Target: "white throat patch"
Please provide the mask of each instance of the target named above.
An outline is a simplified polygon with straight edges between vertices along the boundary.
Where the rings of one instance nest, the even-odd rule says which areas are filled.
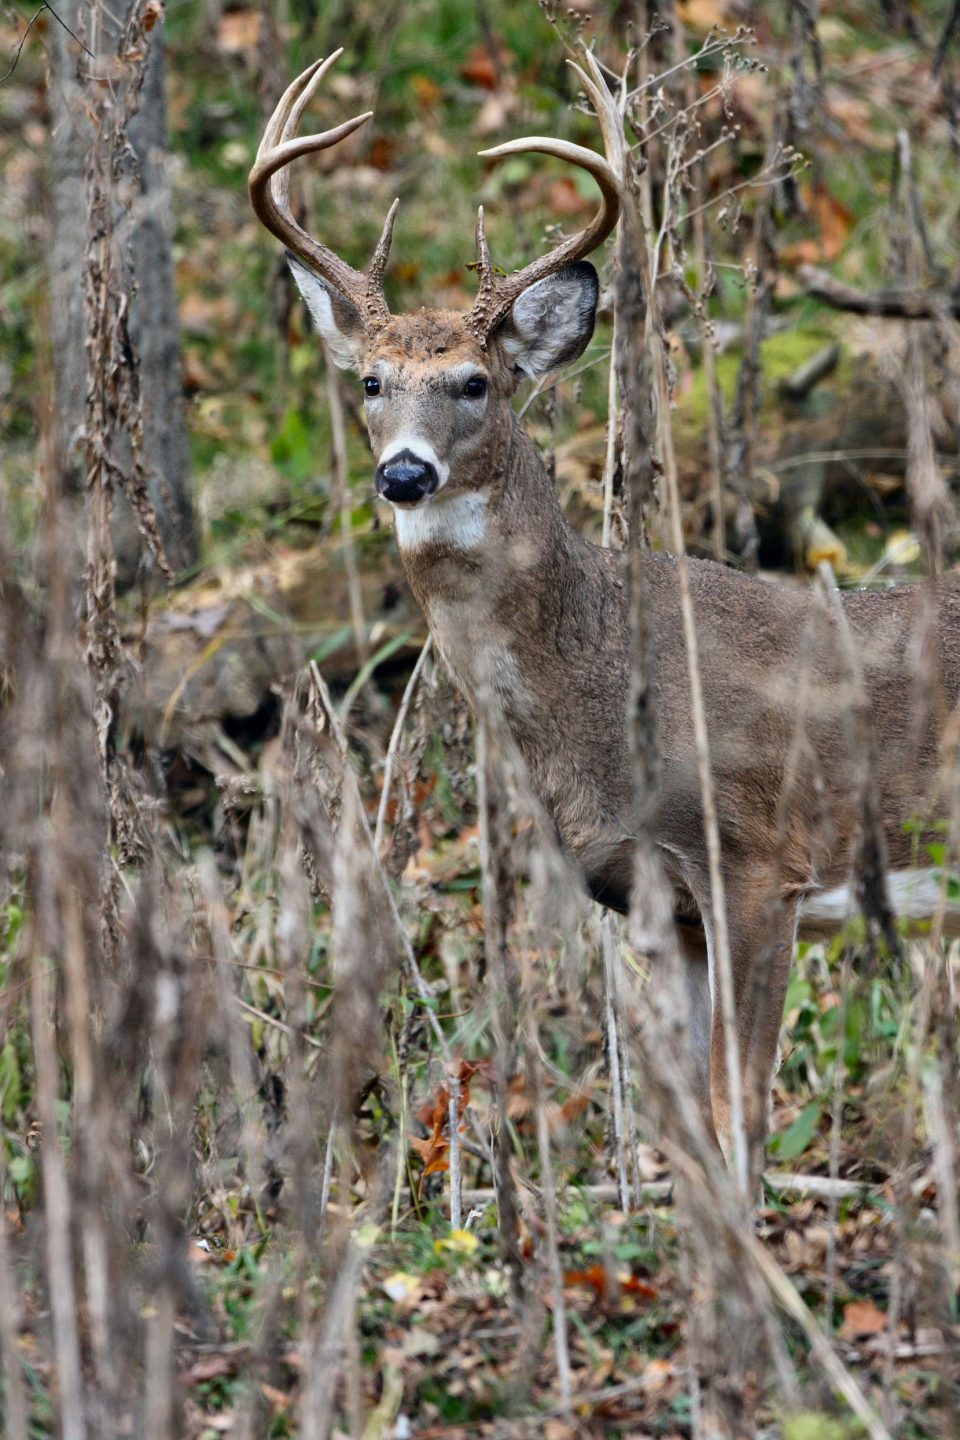
[[[447,494],[439,491],[432,499],[414,508],[394,507],[395,528],[398,544],[402,550],[410,551],[432,544],[466,550],[479,546],[485,538],[487,496],[473,492]]]

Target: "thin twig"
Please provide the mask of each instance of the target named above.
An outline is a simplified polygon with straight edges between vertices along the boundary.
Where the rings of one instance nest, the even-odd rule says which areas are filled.
[[[69,27],[49,4],[43,2],[29,21],[21,37],[16,49],[13,62],[7,72],[0,79],[0,85],[12,76],[18,65],[24,45],[34,24],[46,10],[60,26],[81,48],[90,58],[96,61],[97,57]]]
[[[373,854],[374,867],[380,879],[402,946],[409,971],[423,1003],[427,1020],[441,1049],[445,1061],[452,1064],[452,1055],[445,1035],[437,1020],[433,1006],[433,996],[420,970],[410,941],[396,905],[392,890],[373,846],[373,839],[359,793],[355,774],[349,764],[345,763],[344,770],[345,777],[355,790],[358,822]],[[316,663],[312,660],[309,664],[310,675],[343,759],[347,762],[347,743],[345,734],[328,688]]]
[[[18,1347],[20,1323],[20,1303],[8,1234],[8,1220],[4,1205],[0,1201],[0,1354],[2,1361],[4,1418],[7,1440],[28,1440],[29,1415],[24,1378]],[[6,1185],[6,1158],[5,1141],[0,1144],[0,1197],[4,1196]]]
[[[608,379],[608,404],[606,446],[603,487],[603,508],[602,547],[609,548],[611,541],[615,475],[617,466],[619,407],[616,365],[611,362]],[[612,330],[611,356],[616,353],[617,341],[617,311],[615,306]]]
[[[704,209],[700,207],[694,213],[694,256],[697,269],[698,299],[698,321],[700,330],[707,398],[707,433],[711,483],[711,501],[713,513],[713,540],[714,558],[721,563],[725,560],[726,550],[723,475],[723,401],[716,364],[716,340],[709,312],[709,270]],[[702,164],[697,171],[697,192],[700,197],[706,193],[706,169]]]
[[[407,969],[423,1005],[425,1017],[448,1067],[453,1066],[453,1056],[447,1039],[434,1010],[434,997],[421,971],[410,939],[396,903],[393,891],[374,847],[373,838],[362,801],[356,776],[348,761],[348,751],[345,733],[328,688],[316,663],[311,660],[309,670],[317,698],[331,728],[344,766],[344,780],[353,787],[358,828],[370,849],[374,871],[377,876],[402,948]],[[485,1159],[492,1164],[489,1142],[472,1119],[472,1125]]]
[[[655,364],[659,412],[665,421],[661,436],[672,545],[677,561],[681,613],[691,694],[691,711],[703,808],[711,899],[714,958],[719,993],[723,1035],[730,1128],[735,1173],[741,1193],[747,1198],[750,1180],[739,1049],[736,1026],[736,1004],[716,804],[699,659],[699,646],[684,542],[680,493],[671,426],[668,422],[669,398],[663,363]]]
[[[936,77],[942,68],[949,48],[955,35],[960,27],[960,0],[954,0],[951,10],[946,20],[934,53],[931,65],[932,74]]]
[[[234,996],[235,1003],[242,1009],[261,1022],[270,1026],[289,1036],[293,1033],[292,1027],[285,1022],[255,1007],[238,996]],[[302,1033],[302,1038],[306,1043],[319,1050],[326,1048],[322,1043],[306,1033]]]
[[[845,1047],[847,1008],[851,969],[849,944],[845,944],[840,989],[840,1011],[837,1032],[839,1039],[833,1079],[829,1171],[831,1182],[835,1183],[838,1177],[841,1147],[844,1094],[844,1083],[846,1078]],[[828,1198],[826,1273],[825,1324],[830,1332],[833,1328],[836,1284],[837,1256],[837,1232],[839,1196],[833,1189]]]
[[[840,1360],[830,1341],[793,1284],[752,1232],[746,1231],[743,1238],[745,1246],[759,1272],[767,1284],[774,1299],[798,1324],[807,1338],[813,1352],[835,1387],[864,1426],[871,1440],[894,1440],[887,1428],[876,1414],[851,1372]]]
[[[552,1316],[555,1350],[560,1391],[560,1404],[562,1413],[569,1413],[571,1401],[571,1378],[566,1309],[557,1230],[557,1210],[546,1108],[540,1091],[539,1068],[533,1036],[528,1034],[527,1053],[527,1071],[533,1082],[539,1156],[544,1203],[544,1214],[547,1236],[548,1263],[552,1293]]]
[[[395,761],[409,709],[432,645],[432,637],[428,635],[404,691],[390,739],[385,759],[383,778],[373,840],[375,852],[379,857],[383,840],[383,833]]]
[[[73,1260],[71,1252],[71,1208],[69,1187],[58,1126],[58,1065],[52,1019],[53,1007],[52,988],[38,948],[39,936],[31,955],[31,1028],[36,1076],[36,1104],[44,1136],[41,1152],[41,1170],[44,1190],[46,1262],[58,1382],[60,1429],[64,1440],[84,1440],[88,1432],[85,1424]]]
[[[460,1141],[459,1131],[460,1125],[460,1079],[455,1070],[448,1074],[449,1090],[448,1117],[449,1139],[450,1221],[452,1230],[462,1229]]]
[[[797,157],[789,156],[776,163],[784,166],[782,173],[778,170],[762,171],[759,175],[732,186],[687,212],[687,220],[694,218],[699,211],[706,211],[727,200],[746,189],[760,189],[766,187],[776,187],[795,171],[797,164]]]
[[[336,1113],[331,1116],[325,1149],[322,1175],[318,1222],[318,1233],[322,1235],[328,1208],[331,1189],[338,1119]]]

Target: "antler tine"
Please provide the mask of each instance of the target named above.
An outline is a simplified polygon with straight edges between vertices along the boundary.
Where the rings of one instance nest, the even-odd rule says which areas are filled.
[[[519,295],[532,284],[584,257],[599,246],[616,225],[619,216],[622,161],[622,140],[618,114],[593,57],[587,52],[586,60],[591,72],[587,74],[578,66],[573,66],[585,87],[597,113],[606,152],[606,157],[584,147],[552,137],[526,137],[480,152],[481,157],[492,159],[523,153],[543,153],[575,165],[591,174],[601,190],[601,206],[585,228],[524,268],[504,278],[495,277],[484,237],[482,207],[478,219],[477,235],[479,282],[478,292],[470,317],[470,325],[482,345]]]
[[[342,52],[342,47],[326,58],[318,61],[300,76],[286,92],[277,108],[277,117],[279,122],[279,133],[271,142],[272,149],[295,138],[304,110],[315,93],[321,81]],[[273,193],[280,205],[289,205],[289,169],[286,165],[274,174],[272,183]],[[298,96],[295,91],[302,82],[302,88]]]
[[[263,224],[306,266],[345,294],[358,308],[370,332],[380,328],[391,319],[382,285],[398,201],[391,207],[367,275],[353,268],[320,242],[309,235],[294,218],[289,200],[289,164],[300,156],[329,148],[370,120],[372,111],[356,116],[323,133],[297,137],[296,131],[305,109],[328,70],[343,52],[339,49],[326,58],[315,62],[288,86],[267,123],[247,183],[253,209]]]
[[[391,205],[384,223],[381,235],[368,268],[367,276],[369,285],[376,285],[382,289],[382,280],[388,260],[392,240],[394,223],[400,201],[396,197]]]
[[[284,132],[291,110],[302,87],[306,86],[321,69],[325,73],[340,52],[334,52],[331,56],[317,60],[290,83],[282,95],[265,127],[257,152],[258,160],[283,139],[287,137]]]
[[[626,149],[622,119],[594,55],[587,49],[584,53],[585,70],[573,60],[566,61],[582,84],[593,107],[600,125],[606,156],[621,183],[624,171]]]
[[[491,318],[496,310],[498,298],[496,278],[485,235],[484,208],[481,204],[478,208],[476,231],[476,244],[478,264],[478,290],[468,321],[481,344],[485,346],[486,337],[497,321]]]

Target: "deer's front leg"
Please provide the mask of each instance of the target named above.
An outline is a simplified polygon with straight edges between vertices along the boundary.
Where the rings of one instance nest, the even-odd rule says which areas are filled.
[[[783,900],[772,887],[755,881],[751,886],[729,884],[726,898],[734,995],[735,1027],[739,1056],[751,1187],[760,1177],[767,1135],[771,1087],[797,926],[798,903],[795,899]],[[711,1106],[719,1140],[728,1158],[732,1156],[732,1131],[719,977],[716,973],[716,950],[712,920],[705,921],[711,957],[713,1004],[711,1052]]]

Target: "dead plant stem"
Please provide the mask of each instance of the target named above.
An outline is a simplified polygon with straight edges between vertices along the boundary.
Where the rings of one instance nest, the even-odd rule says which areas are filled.
[[[49,1297],[57,1371],[62,1440],[86,1440],[74,1274],[70,1241],[71,1203],[58,1126],[58,1068],[51,1017],[53,1012],[53,988],[42,961],[36,936],[31,953],[31,1025],[37,1080],[37,1108],[43,1131],[41,1158],[46,1223],[44,1229]]]
[[[704,814],[704,827],[708,854],[714,958],[720,1001],[735,1176],[742,1195],[747,1199],[750,1181],[739,1052],[736,1028],[736,1004],[716,806],[699,661],[699,646],[683,535],[681,503],[672,432],[669,420],[669,394],[661,357],[654,362],[661,430],[662,461],[667,490],[667,501],[672,548],[677,560],[681,613],[691,693],[691,709]]]
[[[328,407],[331,420],[333,458],[333,497],[339,520],[344,567],[347,580],[350,612],[359,669],[367,663],[369,652],[361,589],[352,530],[352,495],[349,483],[349,462],[343,406],[337,374],[328,347],[324,344]]]
[[[431,650],[432,638],[428,635],[404,691],[391,734],[385,759],[384,770],[373,841],[375,853],[380,857],[394,767],[409,709]]]
[[[605,911],[602,922],[602,953],[604,984],[604,1000],[611,1110],[620,1207],[625,1213],[630,1207],[630,1194],[625,1142],[625,1109],[632,1104],[630,1095],[624,1095],[620,1061],[621,1048],[618,1026],[616,995],[617,978],[615,969],[618,956],[613,933],[613,917]]]

